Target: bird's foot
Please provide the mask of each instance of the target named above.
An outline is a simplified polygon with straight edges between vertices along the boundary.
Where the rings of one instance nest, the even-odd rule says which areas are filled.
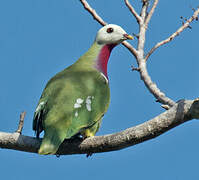
[[[93,154],[94,153],[90,152],[86,154],[87,159],[88,158],[92,156]]]

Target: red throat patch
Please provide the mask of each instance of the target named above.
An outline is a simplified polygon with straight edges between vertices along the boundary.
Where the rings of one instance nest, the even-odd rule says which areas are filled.
[[[108,78],[107,73],[107,66],[110,55],[112,50],[117,44],[106,44],[108,45],[104,45],[100,51],[100,52],[97,59],[97,69],[100,71]]]

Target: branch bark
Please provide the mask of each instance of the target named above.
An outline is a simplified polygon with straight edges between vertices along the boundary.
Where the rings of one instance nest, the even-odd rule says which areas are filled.
[[[171,108],[158,116],[142,124],[132,127],[120,132],[113,134],[101,136],[96,136],[86,139],[82,141],[81,139],[65,140],[58,150],[57,154],[61,155],[80,154],[85,154],[98,153],[119,150],[135,145],[154,138],[179,125],[183,123],[192,119],[199,119],[199,98],[195,100],[181,100]],[[37,139],[32,137],[20,135],[20,133],[10,133],[0,132],[0,147],[3,148],[16,150],[28,152],[37,153],[39,147],[42,139]]]

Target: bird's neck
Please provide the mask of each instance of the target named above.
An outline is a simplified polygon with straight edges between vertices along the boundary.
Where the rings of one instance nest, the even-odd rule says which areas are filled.
[[[107,66],[110,55],[112,50],[116,45],[117,44],[101,45],[100,45],[95,42],[93,44],[87,52],[82,56],[80,58],[75,64],[76,65],[72,67],[79,69],[78,70],[82,69],[81,70],[85,69],[86,70],[93,69],[93,68],[100,72],[104,74],[107,78],[108,80],[107,71]]]
[[[110,55],[112,50],[116,45],[117,44],[106,44],[108,45],[103,45],[99,51],[98,55],[97,55],[96,59],[95,63],[96,62],[94,66],[97,70],[101,72],[108,78],[107,71],[107,66]]]

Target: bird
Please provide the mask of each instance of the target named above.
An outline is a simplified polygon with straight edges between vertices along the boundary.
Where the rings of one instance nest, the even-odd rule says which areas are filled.
[[[126,33],[122,27],[114,24],[109,24],[104,26],[98,31],[94,42],[86,53],[81,56],[75,63],[58,73],[47,82],[34,113],[33,122],[33,129],[35,132],[37,138],[39,138],[41,132],[44,131],[44,135],[37,154],[46,155],[51,155],[56,154],[60,146],[65,139],[69,139],[79,134],[83,139],[94,136],[100,127],[101,121],[108,108],[110,101],[109,79],[107,73],[107,65],[112,49],[117,45],[128,39],[131,41],[134,37]]]

